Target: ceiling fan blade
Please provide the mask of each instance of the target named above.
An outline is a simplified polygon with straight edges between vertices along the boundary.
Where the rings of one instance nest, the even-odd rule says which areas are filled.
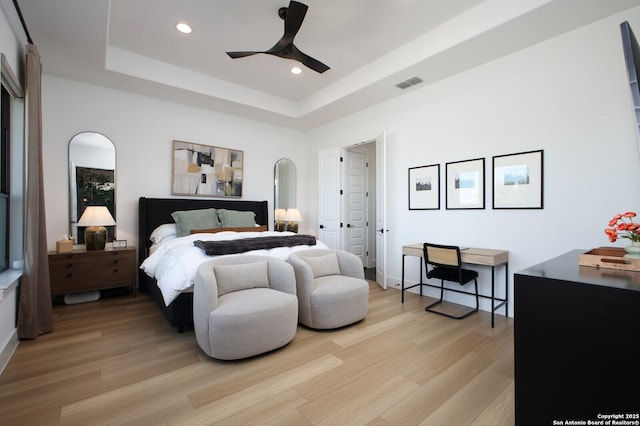
[[[307,5],[294,1],[290,1],[286,14],[284,25],[284,34],[281,40],[282,44],[287,44],[293,41],[295,36],[301,27],[308,9]]]
[[[272,47],[265,51],[248,51],[226,52],[232,59],[245,57],[261,53],[272,55],[287,59],[296,60],[311,69],[319,73],[323,73],[331,68],[330,67],[300,51],[293,43],[295,37],[301,27],[307,12],[308,6],[297,1],[291,0],[287,8],[281,7],[278,12],[280,17],[284,19],[284,33],[280,40]]]
[[[234,59],[239,58],[245,57],[261,53],[265,53],[264,52],[254,51],[239,51],[235,52],[226,52],[228,56]]]
[[[331,68],[330,67],[306,54],[301,51],[293,44],[293,58],[309,68],[319,73],[323,73]]]

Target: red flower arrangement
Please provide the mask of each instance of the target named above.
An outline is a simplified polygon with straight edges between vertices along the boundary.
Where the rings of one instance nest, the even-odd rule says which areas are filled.
[[[623,214],[616,214],[611,220],[608,225],[609,227],[604,230],[605,234],[609,237],[610,242],[615,242],[619,238],[626,238],[634,242],[640,242],[640,224],[631,220],[637,216],[635,212],[627,212]]]

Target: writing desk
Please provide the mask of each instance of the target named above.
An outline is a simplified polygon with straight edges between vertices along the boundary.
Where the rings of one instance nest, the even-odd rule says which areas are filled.
[[[494,314],[496,310],[503,306],[505,307],[505,316],[508,316],[508,251],[482,248],[466,248],[460,250],[462,263],[491,267],[491,296],[479,294],[479,297],[485,298],[491,300],[491,326],[494,327]],[[402,246],[402,280],[401,284],[402,296],[402,303],[404,303],[404,291],[417,286],[420,286],[420,295],[423,295],[422,288],[425,286],[440,288],[439,286],[423,282],[423,243],[417,243]],[[420,258],[420,283],[405,288],[405,256],[412,256]],[[495,267],[504,265],[505,274],[504,278],[505,289],[504,298],[499,298],[495,296]],[[447,291],[451,291],[464,294],[474,295],[474,293],[447,287]],[[500,302],[496,306],[495,301]]]

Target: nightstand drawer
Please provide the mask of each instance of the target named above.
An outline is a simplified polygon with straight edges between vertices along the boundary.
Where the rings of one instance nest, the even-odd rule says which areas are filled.
[[[51,289],[53,295],[105,289],[109,288],[130,286],[135,288],[137,275],[136,260],[136,250],[134,246],[122,249],[104,250],[96,251],[74,250],[74,252],[61,254],[53,252],[49,254],[49,266]]]

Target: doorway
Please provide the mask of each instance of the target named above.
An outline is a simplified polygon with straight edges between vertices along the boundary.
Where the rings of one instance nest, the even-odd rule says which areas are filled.
[[[386,270],[387,258],[386,254],[387,236],[386,175],[386,135],[384,131],[374,139],[347,147],[319,150],[319,201],[318,217],[319,227],[318,236],[329,248],[351,251],[362,258],[363,267],[375,269],[375,280],[383,289],[387,288]]]
[[[346,226],[345,235],[345,250],[357,255],[361,260],[366,269],[372,269],[375,276],[376,257],[375,234],[375,219],[376,193],[375,189],[376,163],[375,155],[376,153],[375,142],[366,142],[346,149],[345,174],[345,193],[344,214]]]

